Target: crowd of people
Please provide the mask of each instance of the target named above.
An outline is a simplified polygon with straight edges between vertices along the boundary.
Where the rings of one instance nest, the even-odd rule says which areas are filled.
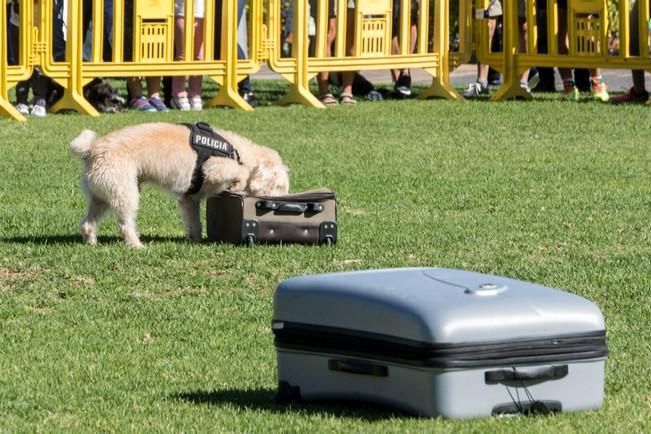
[[[183,111],[203,111],[203,76],[146,77],[144,88],[142,77],[126,77],[128,109],[149,112],[167,112],[170,108]],[[329,73],[325,71],[317,75],[318,99],[326,106],[355,104],[360,95],[371,100],[380,100],[387,97],[406,98],[411,96],[411,77],[409,69],[390,70],[393,87],[392,92],[380,92],[358,72]],[[204,18],[205,0],[194,0],[193,20],[185,20],[185,0],[175,0],[174,17],[174,60],[182,60],[187,57],[200,61],[204,59]],[[16,110],[22,114],[40,117],[47,115],[47,108],[62,94],[62,89],[42,73],[37,65],[31,77],[16,86]],[[610,98],[599,69],[591,69],[589,73],[589,89],[594,98],[607,103],[646,102],[649,97],[644,81],[644,71],[632,70],[633,86],[627,93]],[[15,65],[18,61],[19,51],[20,0],[8,0],[7,5],[8,62]],[[59,61],[65,60],[65,52],[63,0],[53,0],[53,60]],[[477,80],[469,84],[461,93],[466,98],[475,98],[489,95],[489,65],[477,64]],[[112,61],[113,0],[104,0],[103,23],[103,61]],[[328,57],[333,55],[333,45],[337,35],[337,0],[328,0],[327,33],[322,53]],[[238,58],[247,59],[248,41],[246,0],[238,0]],[[352,55],[355,51],[355,0],[346,0],[345,55]],[[558,0],[558,40],[559,54],[568,53],[567,14],[567,0]],[[571,68],[557,68],[562,81],[562,99],[577,100],[580,94]],[[90,59],[90,30],[92,26],[93,0],[83,0],[84,59]],[[630,55],[639,55],[639,45],[637,21],[639,1],[633,0],[630,21]],[[488,19],[489,41],[493,39],[502,11],[500,0],[491,0],[484,18]],[[395,54],[402,52],[399,44],[401,0],[393,0],[392,44],[391,52]],[[408,53],[414,53],[416,48],[419,0],[411,0],[411,5]],[[255,107],[258,103],[248,76],[238,83],[239,93],[246,102]],[[523,72],[519,80],[523,90],[528,93],[535,89],[540,77],[535,70]],[[519,0],[519,19],[520,51],[526,51],[526,36],[525,1]],[[293,38],[293,2],[290,0],[286,15],[284,48],[290,46]],[[130,35],[133,30],[133,0],[124,0],[124,35]],[[186,21],[192,24],[194,54],[184,53],[184,38]],[[133,57],[132,37],[124,37],[124,61],[130,61]],[[314,54],[315,16],[310,12],[309,30],[310,50]],[[219,58],[219,43],[221,20],[215,20],[215,58]],[[222,0],[215,0],[215,15],[221,16]],[[317,10],[318,0],[309,0],[308,6],[312,12]],[[35,7],[35,23],[39,20],[39,8]]]

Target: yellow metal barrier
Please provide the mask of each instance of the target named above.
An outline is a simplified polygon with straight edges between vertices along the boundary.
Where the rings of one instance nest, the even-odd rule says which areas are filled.
[[[132,35],[125,33],[125,15],[127,3],[123,0],[113,0],[113,57],[111,62],[103,61],[102,25],[94,26],[91,37],[92,47],[90,59],[83,60],[83,28],[81,20],[82,0],[68,0],[68,28],[65,62],[57,62],[47,55],[53,44],[51,36],[52,14],[43,13],[51,6],[52,0],[43,0],[41,5],[44,19],[39,26],[39,34],[44,35],[43,42],[47,47],[40,60],[45,74],[64,87],[64,97],[52,107],[52,111],[71,109],[96,116],[97,112],[83,97],[83,86],[98,77],[132,77],[205,75],[220,84],[219,92],[208,102],[206,106],[230,106],[248,110],[253,109],[237,92],[237,82],[248,74],[256,72],[261,66],[256,45],[258,41],[255,30],[251,39],[252,55],[246,60],[237,61],[237,5],[235,1],[224,0],[222,15],[215,18],[213,1],[205,1],[204,32],[204,60],[193,60],[192,56],[185,54],[184,60],[174,61],[174,0],[133,0]],[[185,12],[184,53],[194,53],[194,0],[185,0]],[[220,53],[216,59],[213,41],[216,20],[221,20]],[[93,12],[93,23],[102,23],[103,0],[96,0]],[[256,17],[262,16],[261,0],[252,0],[249,4],[249,12]],[[132,48],[132,56],[126,59],[124,48]]]
[[[134,54],[134,61],[139,63],[142,62],[152,63],[165,62],[163,63],[171,62],[174,58],[174,0],[143,0],[134,2],[134,29],[138,29],[134,33],[134,44],[137,49]],[[183,52],[192,53],[191,47],[186,46],[186,49],[190,48],[190,50]],[[194,16],[193,11],[190,9],[190,17]]]
[[[557,36],[559,32],[557,0],[547,0],[547,38],[547,53],[538,52],[537,39],[539,30],[536,21],[536,0],[526,1],[527,51],[522,53],[518,48],[518,1],[507,1],[503,5],[504,35],[502,53],[491,53],[488,47],[486,22],[481,20],[477,23],[479,40],[476,53],[479,61],[490,65],[504,74],[504,84],[490,99],[495,100],[503,100],[517,97],[531,98],[520,86],[519,77],[525,71],[533,67],[590,68],[610,68],[635,69],[651,71],[648,36],[649,4],[644,0],[637,0],[638,16],[637,22],[630,22],[629,0],[619,0],[619,26],[616,30],[620,39],[620,49],[618,54],[612,54],[607,51],[608,27],[607,0],[568,0],[567,10],[568,54],[559,54],[559,42]],[[631,26],[638,26],[638,51],[635,55],[631,54],[629,35]],[[487,5],[487,1],[479,0],[478,5]]]
[[[272,42],[268,61],[270,68],[291,82],[290,91],[280,100],[280,104],[298,103],[316,107],[325,107],[309,90],[309,80],[321,71],[358,71],[380,69],[420,68],[431,74],[433,78],[430,86],[419,94],[419,98],[439,97],[457,99],[462,97],[448,84],[450,66],[449,43],[448,2],[444,0],[434,0],[434,10],[430,12],[428,0],[419,1],[415,52],[410,54],[411,0],[400,0],[399,32],[393,31],[393,0],[357,0],[355,9],[347,9],[347,1],[338,1],[336,11],[336,37],[331,58],[325,55],[325,38],[329,16],[328,9],[328,0],[318,0],[316,10],[310,10],[307,0],[296,0],[294,9],[293,52],[291,57],[283,58],[280,54],[280,14],[281,0],[269,0],[269,8],[267,40]],[[346,25],[349,13],[355,13],[354,53],[346,53]],[[311,13],[316,23],[316,33],[314,55],[309,54],[308,24]],[[392,54],[392,34],[397,34],[400,50],[398,54]],[[461,60],[466,53],[458,53],[457,58]],[[430,23],[434,31],[430,35]],[[464,13],[466,2],[462,1]]]
[[[15,65],[8,65],[8,50],[8,31],[7,0],[0,0],[0,115],[22,121],[26,121],[25,117],[16,110],[9,100],[9,90],[14,87],[20,82],[29,79],[33,70],[34,60],[31,56],[31,52],[33,33],[33,10],[31,1],[26,1],[21,4],[20,17],[18,55],[17,61]]]
[[[183,60],[174,60],[174,0],[113,0],[113,19],[112,56],[110,61],[104,61],[103,20],[104,0],[94,0],[93,5],[90,55],[84,59],[83,0],[68,0],[65,60],[55,60],[52,55],[54,47],[53,28],[53,0],[41,0],[37,3],[41,19],[35,24],[27,16],[21,26],[24,35],[21,39],[23,58],[19,67],[7,66],[4,57],[0,58],[2,66],[2,113],[21,119],[7,101],[7,90],[18,81],[29,77],[32,66],[39,65],[44,74],[63,87],[63,96],[50,111],[69,109],[96,116],[98,112],[83,97],[83,87],[97,77],[170,76],[204,75],[219,83],[219,92],[208,102],[208,106],[229,106],[253,110],[238,93],[237,84],[242,78],[258,71],[263,61],[291,83],[290,91],[279,103],[300,103],[318,107],[324,107],[309,90],[309,80],[321,71],[422,68],[433,76],[432,83],[419,97],[440,97],[456,99],[461,97],[448,83],[450,70],[466,62],[470,55],[469,22],[470,0],[459,0],[459,16],[460,50],[449,54],[449,13],[447,0],[421,0],[418,5],[417,31],[415,49],[411,52],[411,0],[400,0],[401,13],[396,24],[394,17],[394,0],[358,0],[356,9],[348,10],[346,0],[337,4],[337,34],[345,35],[349,12],[355,24],[355,51],[347,54],[345,37],[336,38],[332,57],[323,55],[328,21],[328,0],[316,0],[315,14],[318,25],[314,54],[309,54],[307,23],[309,19],[308,0],[295,0],[295,33],[293,57],[281,57],[281,0],[249,0],[247,10],[250,18],[247,59],[238,59],[237,41],[238,19],[237,0],[223,0],[221,14],[216,17],[214,1],[205,1],[204,34],[204,60],[194,60],[187,54]],[[194,0],[185,0],[185,29],[193,29]],[[194,31],[185,31],[183,41],[184,53],[194,53]],[[400,51],[394,54],[391,41],[397,35]],[[213,44],[217,24],[220,29],[218,47]],[[132,30],[127,29],[125,17],[130,19]]]

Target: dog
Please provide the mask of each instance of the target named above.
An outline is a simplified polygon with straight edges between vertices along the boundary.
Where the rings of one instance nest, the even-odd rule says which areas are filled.
[[[126,100],[109,84],[100,79],[96,78],[83,88],[84,97],[101,113],[116,113],[124,111]]]
[[[83,130],[70,144],[70,151],[84,162],[81,182],[88,204],[88,213],[82,221],[80,230],[85,243],[93,245],[97,243],[97,226],[108,210],[113,211],[117,219],[118,231],[130,247],[139,248],[143,247],[136,230],[136,218],[139,201],[140,184],[147,182],[156,184],[176,197],[181,210],[187,239],[196,242],[201,240],[200,204],[202,199],[209,195],[214,195],[226,190],[240,191],[257,196],[277,196],[287,194],[289,189],[288,170],[277,151],[257,144],[233,132],[219,129],[211,130],[219,134],[230,147],[233,158],[222,156],[210,156],[201,163],[198,159],[199,154],[191,144],[191,130],[188,125],[164,123],[146,123],[123,128],[100,137],[90,130]],[[198,178],[196,166],[202,174]]]

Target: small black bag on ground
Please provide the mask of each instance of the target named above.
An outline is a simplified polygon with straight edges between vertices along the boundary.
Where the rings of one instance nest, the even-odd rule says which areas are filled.
[[[239,244],[253,245],[264,243],[291,243],[332,245],[337,242],[336,197],[332,190],[320,189],[283,196],[271,197],[249,196],[243,193],[225,192],[217,196],[209,197],[206,204],[207,235],[209,240]]]

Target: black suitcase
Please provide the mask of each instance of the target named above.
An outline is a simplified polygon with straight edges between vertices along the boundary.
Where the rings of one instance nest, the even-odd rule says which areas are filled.
[[[206,205],[207,234],[209,241],[215,241],[250,245],[265,243],[292,243],[333,245],[337,242],[336,198],[333,190],[319,189],[305,192],[275,197],[259,197],[233,192],[224,192],[218,196],[208,197]]]

